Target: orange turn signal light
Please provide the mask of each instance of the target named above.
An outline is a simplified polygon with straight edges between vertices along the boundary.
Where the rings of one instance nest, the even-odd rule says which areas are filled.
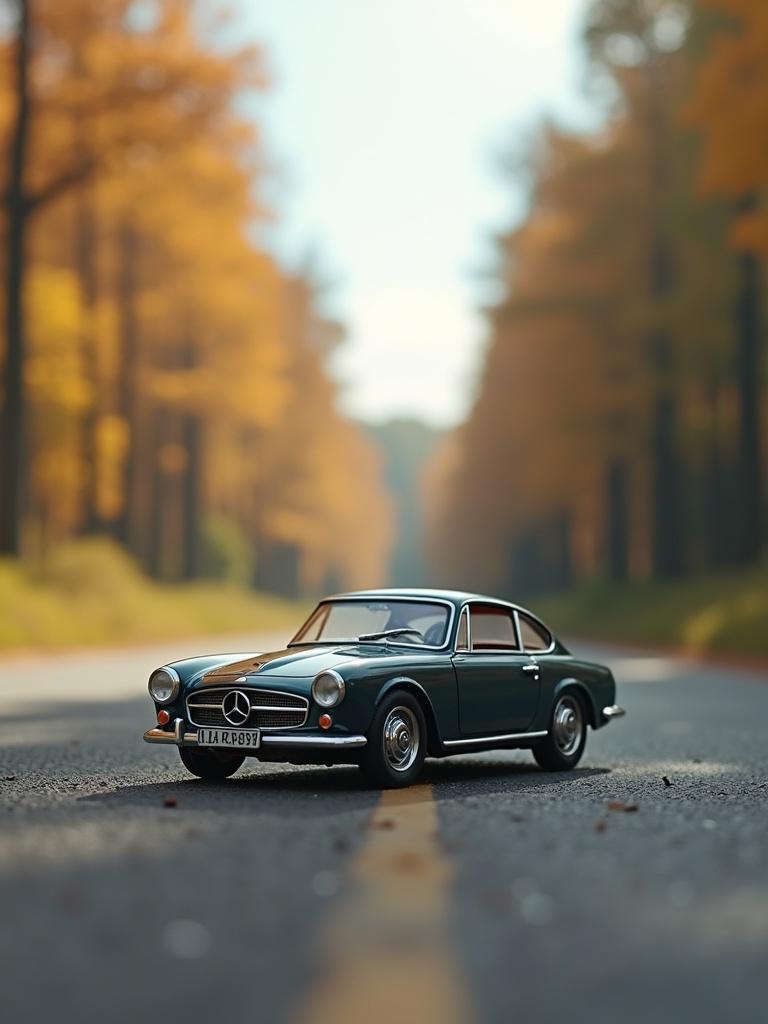
[[[329,714],[325,713],[319,717],[318,721],[319,727],[325,730],[330,728],[333,720]]]
[[[170,715],[168,711],[164,709],[160,709],[157,713],[157,721],[159,725],[163,726],[167,724],[170,720]]]

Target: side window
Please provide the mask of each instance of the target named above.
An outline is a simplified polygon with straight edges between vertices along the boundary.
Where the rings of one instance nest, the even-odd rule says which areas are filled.
[[[516,635],[512,613],[500,607],[489,605],[474,605],[470,608],[472,651],[493,650],[519,650]]]
[[[518,613],[518,618],[523,646],[526,651],[535,652],[539,652],[547,650],[551,644],[551,637],[545,629],[539,624],[535,622],[523,613]]]
[[[457,635],[456,644],[456,651],[465,651],[469,649],[468,632],[468,613],[466,608],[461,613]]]

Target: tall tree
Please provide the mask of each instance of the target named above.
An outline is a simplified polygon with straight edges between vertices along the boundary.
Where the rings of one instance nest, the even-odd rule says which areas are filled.
[[[768,254],[768,219],[762,199],[768,182],[764,140],[768,127],[768,7],[759,0],[703,0],[712,18],[709,50],[702,65],[690,107],[690,119],[702,130],[703,142],[700,183],[704,195],[719,195],[731,203],[738,286],[733,308],[738,409],[738,454],[734,493],[739,522],[735,555],[741,563],[752,563],[759,557],[765,538],[765,468],[763,411],[765,358],[765,327],[763,305],[763,262]]]
[[[30,61],[30,17],[28,0],[17,0],[14,71],[14,96],[15,110],[9,154],[8,181],[5,200],[7,231],[5,329],[6,340],[0,420],[0,554],[18,555],[20,551],[25,423],[25,410],[23,377],[25,344],[22,304],[24,284],[26,225],[30,207],[30,199],[26,190],[26,174],[30,113],[29,65]]]
[[[647,357],[654,388],[650,423],[651,511],[651,546],[654,574],[661,576],[679,575],[684,567],[683,511],[681,486],[683,467],[679,454],[680,413],[676,375],[675,348],[664,314],[675,288],[675,258],[668,225],[668,201],[670,181],[671,120],[675,112],[675,64],[670,58],[684,40],[686,8],[677,0],[598,0],[589,10],[585,34],[593,62],[612,76],[626,115],[634,120],[635,126],[644,125],[646,159],[648,228],[646,277],[649,301],[654,312],[646,335]]]

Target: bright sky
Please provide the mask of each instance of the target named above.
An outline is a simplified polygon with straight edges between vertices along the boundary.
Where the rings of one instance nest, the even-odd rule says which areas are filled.
[[[348,339],[333,368],[341,383],[340,400],[346,413],[373,421],[413,414],[437,425],[452,425],[467,413],[486,331],[477,310],[483,296],[479,272],[490,263],[489,238],[520,212],[520,198],[498,172],[498,155],[523,137],[546,110],[570,121],[585,119],[578,31],[586,0],[239,0],[248,36],[262,41],[267,50],[274,86],[261,105],[268,151],[280,164],[282,181],[274,198],[282,216],[274,240],[284,258],[295,265],[311,251],[330,287],[326,304],[348,325]]]

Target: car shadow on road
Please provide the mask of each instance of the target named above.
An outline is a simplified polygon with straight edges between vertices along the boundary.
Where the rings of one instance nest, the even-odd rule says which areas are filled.
[[[490,758],[482,760],[427,761],[423,781],[439,788],[439,800],[460,799],[470,795],[535,791],[555,787],[569,786],[591,778],[602,776],[611,773],[608,767],[584,767],[562,772],[544,771],[532,764]]]
[[[151,808],[165,806],[189,810],[228,813],[248,810],[284,816],[315,816],[335,810],[344,811],[372,808],[379,796],[379,791],[368,786],[355,767],[312,767],[296,769],[270,768],[265,772],[261,765],[259,771],[244,769],[242,774],[223,782],[206,782],[192,778],[127,785],[109,792],[84,796],[80,799],[85,805],[140,806]],[[446,762],[429,760],[420,781],[439,788],[439,800],[463,799],[473,795],[520,791],[532,791],[555,786],[567,786],[592,777],[608,774],[609,768],[583,768],[565,772],[543,772],[532,765],[495,760]]]
[[[122,786],[113,791],[81,797],[82,803],[88,805],[143,807],[147,808],[168,807],[188,811],[203,811],[224,814],[251,812],[279,815],[283,817],[314,817],[334,811],[340,812],[370,809],[375,803],[378,793],[366,787],[358,769],[349,766],[290,769],[259,766],[260,770],[244,768],[243,773],[223,782],[209,782],[189,777],[177,780],[158,781]]]

